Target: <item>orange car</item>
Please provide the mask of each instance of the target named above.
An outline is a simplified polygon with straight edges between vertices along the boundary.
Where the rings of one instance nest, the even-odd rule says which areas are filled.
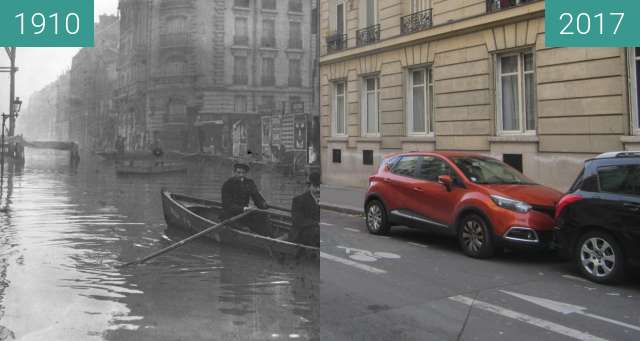
[[[387,234],[393,225],[403,225],[411,227],[427,228],[457,237],[464,252],[470,257],[484,258],[492,256],[497,247],[512,245],[543,247],[551,244],[555,205],[560,199],[563,193],[535,183],[516,170],[500,161],[486,156],[460,152],[411,152],[394,155],[385,159],[377,173],[369,178],[369,186],[364,205],[367,229],[374,234]]]

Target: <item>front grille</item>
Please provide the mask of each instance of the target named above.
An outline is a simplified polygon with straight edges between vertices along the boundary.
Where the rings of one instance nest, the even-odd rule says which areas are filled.
[[[534,210],[540,212],[549,216],[552,218],[555,218],[555,207],[541,206],[535,206],[535,205],[531,207]]]

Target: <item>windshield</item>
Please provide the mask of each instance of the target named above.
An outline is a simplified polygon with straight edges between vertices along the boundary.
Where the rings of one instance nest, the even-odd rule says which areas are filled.
[[[530,180],[516,170],[497,160],[489,158],[479,157],[453,157],[452,159],[454,163],[464,174],[470,181],[479,184],[536,184]]]

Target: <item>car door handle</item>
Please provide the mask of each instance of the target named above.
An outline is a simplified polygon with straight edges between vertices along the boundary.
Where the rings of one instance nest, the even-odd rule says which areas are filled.
[[[424,190],[420,188],[416,187],[413,187],[413,190],[419,192],[424,192]]]
[[[623,206],[628,209],[634,212],[640,211],[640,205],[636,204],[628,203],[624,203]]]

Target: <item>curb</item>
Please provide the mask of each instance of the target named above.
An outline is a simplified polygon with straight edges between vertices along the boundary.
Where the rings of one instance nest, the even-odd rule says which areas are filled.
[[[354,215],[362,215],[363,211],[354,207],[331,204],[321,202],[319,205],[321,209],[326,210],[332,211],[340,213],[344,213]]]

